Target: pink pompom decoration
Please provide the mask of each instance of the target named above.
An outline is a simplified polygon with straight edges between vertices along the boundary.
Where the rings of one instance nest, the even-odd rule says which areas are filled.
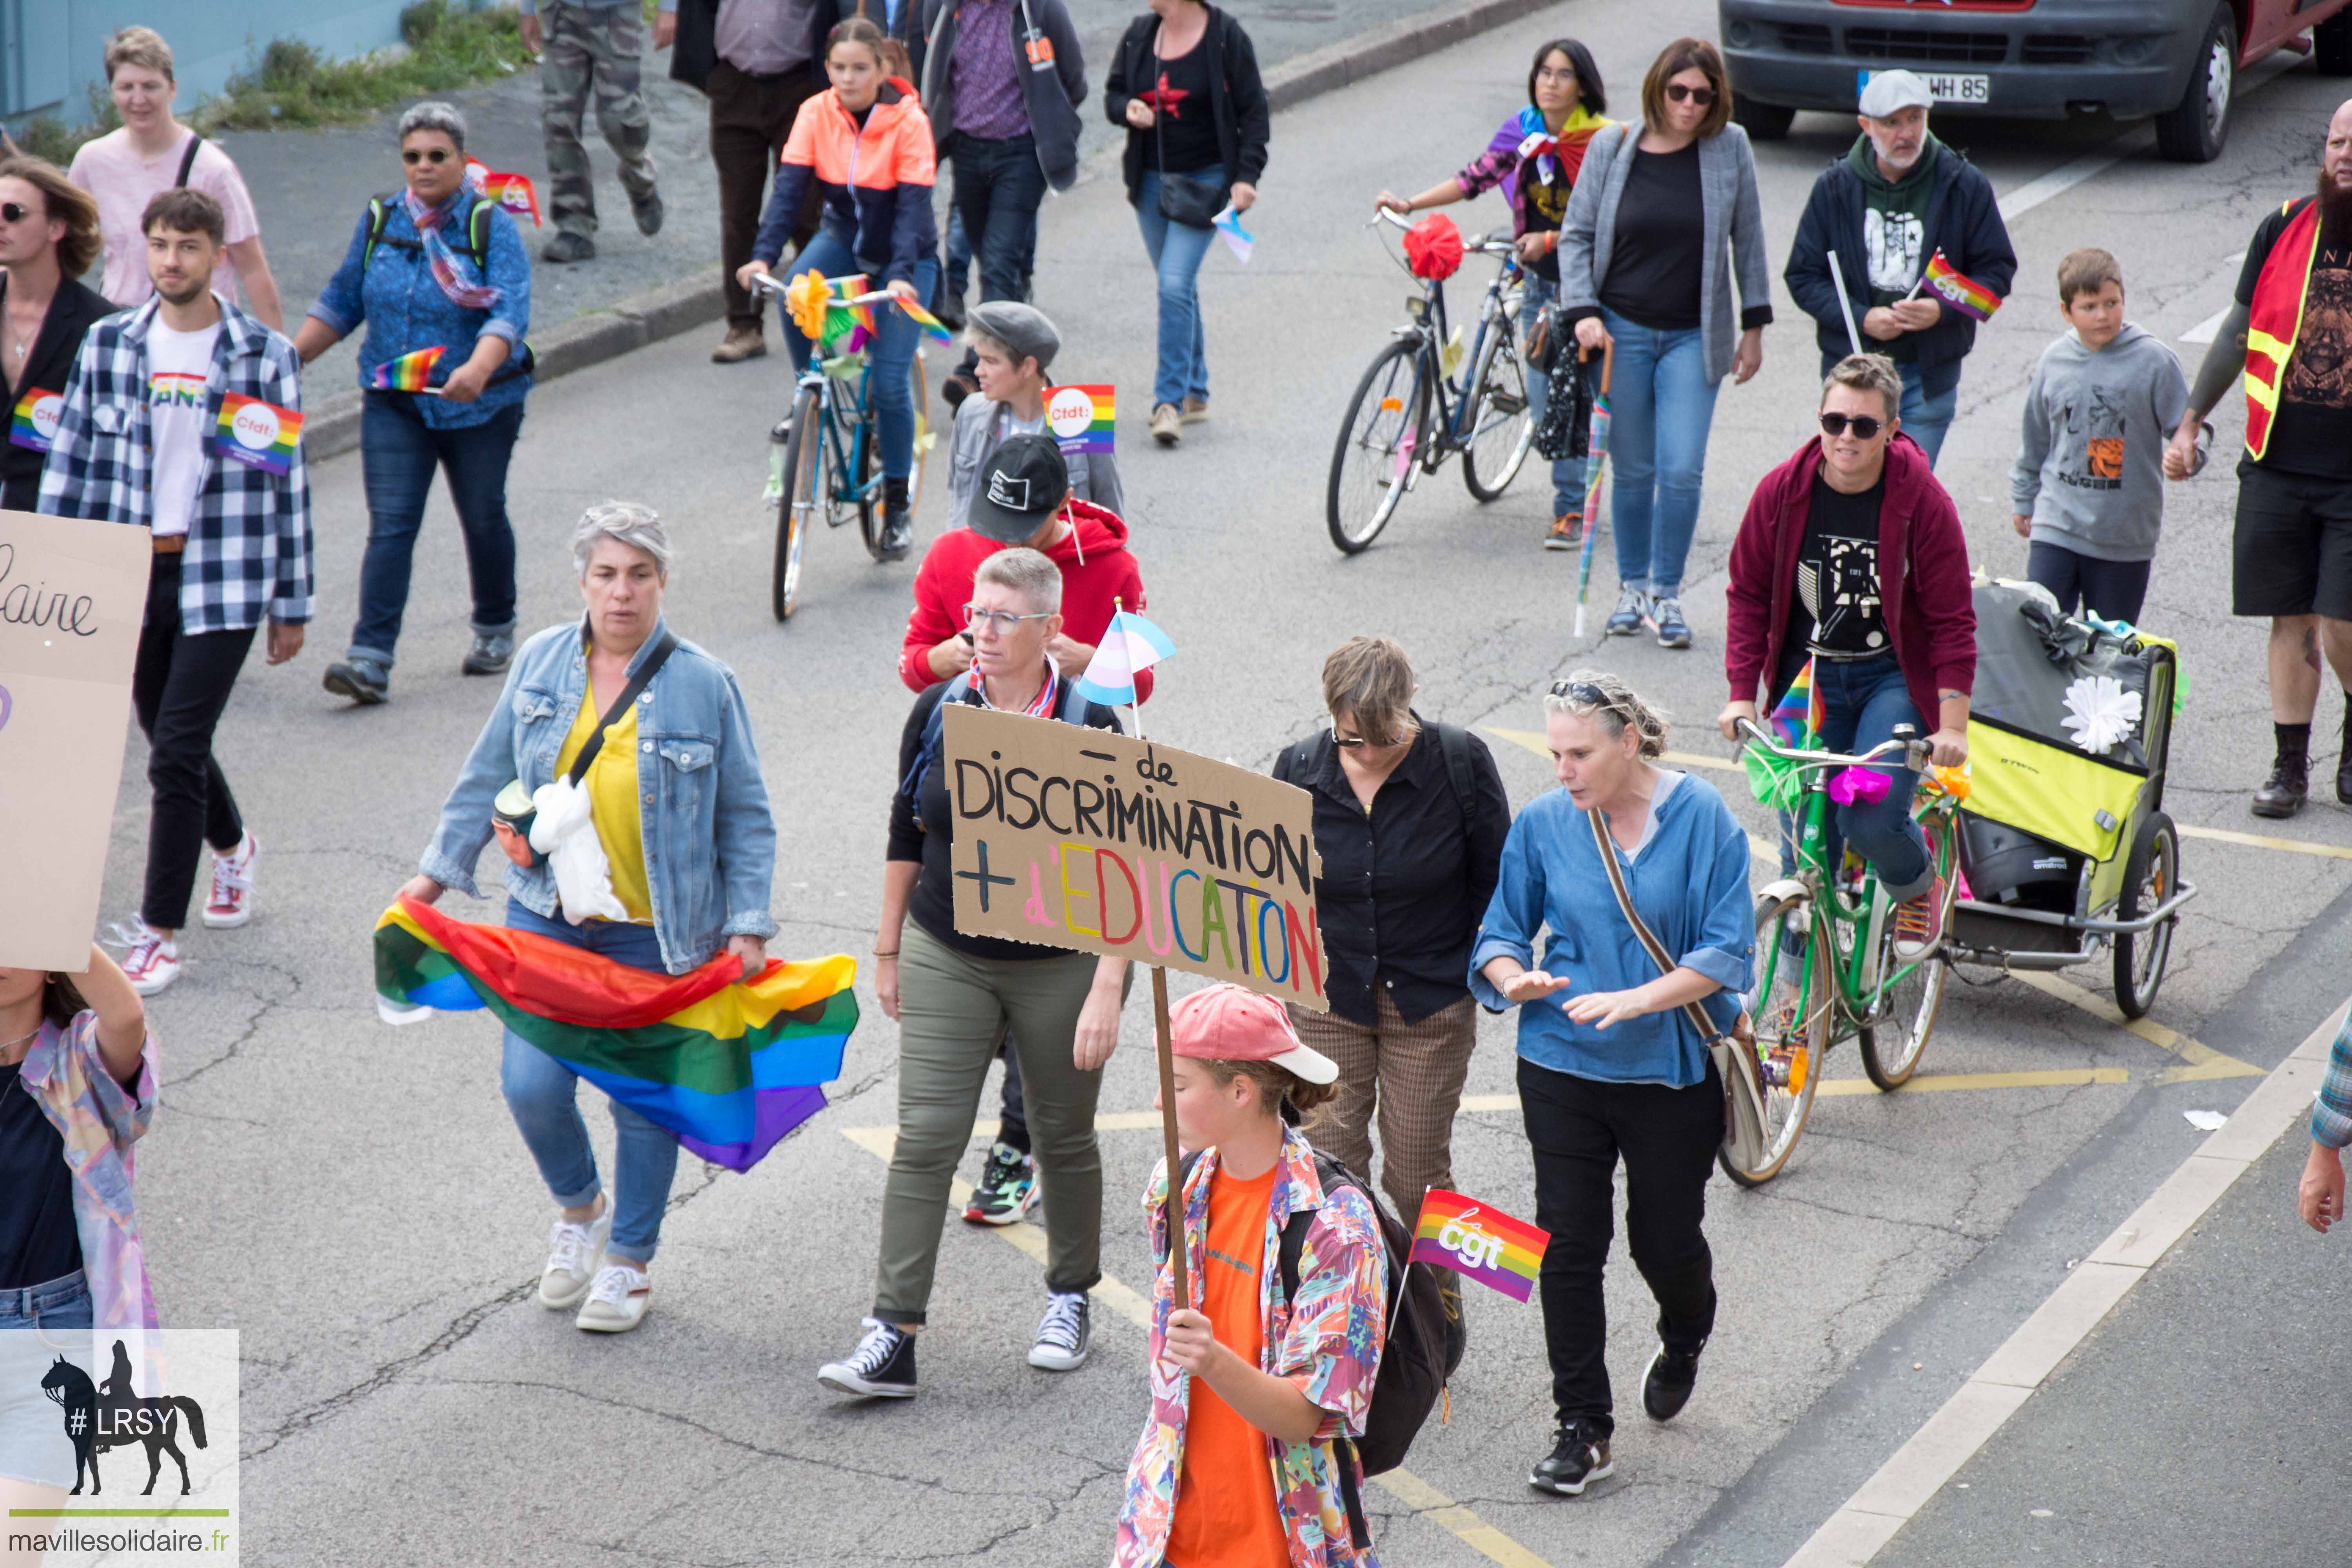
[[[1891,787],[1891,780],[1884,773],[1873,770],[1849,767],[1832,775],[1828,784],[1828,792],[1832,801],[1842,805],[1875,804],[1886,798]]]

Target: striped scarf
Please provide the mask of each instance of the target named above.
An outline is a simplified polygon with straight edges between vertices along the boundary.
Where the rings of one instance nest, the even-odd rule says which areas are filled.
[[[413,191],[404,193],[404,210],[415,227],[434,279],[449,300],[462,309],[490,310],[501,300],[502,291],[478,279],[469,262],[455,251],[439,231],[457,208],[455,199],[437,208],[427,208]]]
[[[1045,679],[1034,699],[1019,710],[1025,716],[1052,718],[1057,711],[1061,679],[1058,670],[1049,655],[1045,662]],[[976,673],[969,688],[972,706],[993,710],[985,694],[984,682]]]

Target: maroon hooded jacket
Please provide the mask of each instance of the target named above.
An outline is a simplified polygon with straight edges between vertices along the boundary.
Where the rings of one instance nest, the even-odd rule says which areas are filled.
[[[1879,587],[1890,641],[1912,701],[1932,731],[1937,726],[1940,690],[1971,692],[1976,661],[1975,623],[1966,542],[1954,505],[1933,474],[1926,454],[1900,432],[1887,446],[1879,528]],[[1759,481],[1739,526],[1729,558],[1726,664],[1732,700],[1758,701],[1760,686],[1779,670],[1814,478],[1822,464],[1822,439],[1817,436]]]

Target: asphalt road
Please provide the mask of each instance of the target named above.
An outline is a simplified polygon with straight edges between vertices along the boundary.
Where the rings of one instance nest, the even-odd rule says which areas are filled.
[[[166,1323],[244,1331],[247,1537],[256,1563],[1102,1563],[1145,1399],[1140,1332],[1107,1310],[1087,1366],[1055,1377],[1022,1363],[1043,1297],[1036,1266],[1000,1237],[950,1226],[917,1401],[860,1409],[820,1390],[814,1369],[851,1347],[869,1298],[882,1172],[868,1130],[893,1121],[895,1030],[870,1006],[828,1110],[743,1179],[681,1171],[644,1329],[603,1340],[531,1305],[549,1206],[496,1089],[497,1030],[478,1016],[392,1032],[371,1007],[368,929],[414,862],[494,690],[458,675],[467,606],[454,520],[437,499],[428,520],[392,704],[353,711],[317,688],[352,616],[365,513],[356,454],[314,468],[321,605],[310,648],[289,668],[249,668],[222,730],[221,754],[265,847],[258,917],[243,931],[189,933],[185,977],[159,1002],[165,1102],[139,1163],[143,1230]],[[1321,658],[1348,634],[1387,632],[1416,658],[1423,714],[1492,729],[1538,731],[1542,686],[1574,667],[1614,667],[1682,715],[1681,747],[1719,756],[1722,560],[1749,484],[1805,436],[1818,372],[1810,327],[1781,308],[1759,381],[1723,392],[1685,602],[1699,639],[1689,653],[1570,635],[1574,559],[1538,551],[1547,499],[1531,478],[1481,509],[1444,472],[1423,482],[1372,552],[1343,562],[1323,536],[1324,466],[1343,402],[1408,291],[1363,216],[1377,188],[1418,188],[1466,162],[1516,103],[1531,47],[1560,31],[1587,39],[1624,102],[1664,37],[1713,27],[1704,0],[1571,5],[1280,116],[1249,267],[1219,251],[1203,275],[1215,416],[1167,454],[1144,438],[1152,288],[1118,183],[1096,179],[1047,209],[1036,298],[1064,325],[1066,374],[1124,392],[1119,442],[1152,614],[1178,645],[1150,716],[1155,737],[1256,766],[1312,725]],[[1654,1310],[1622,1256],[1612,1276],[1612,1364],[1626,1405],[1612,1480],[1575,1502],[1531,1493],[1523,1476],[1548,1446],[1548,1383],[1535,1309],[1481,1297],[1448,1425],[1423,1434],[1411,1469],[1542,1562],[1779,1563],[2198,1142],[2181,1110],[2230,1110],[2252,1077],[2158,1078],[2182,1059],[2047,992],[2012,982],[1951,991],[1925,1073],[2111,1068],[2126,1081],[1824,1097],[1789,1173],[1760,1194],[1710,1188],[1723,1316],[1691,1409],[1664,1430],[1632,1411]],[[583,505],[618,493],[658,504],[681,542],[670,618],[743,676],[779,820],[779,953],[869,949],[894,751],[908,698],[892,673],[912,568],[874,566],[846,534],[813,542],[803,610],[786,628],[768,619],[764,435],[786,396],[778,361],[718,370],[690,337],[564,379],[534,395],[511,479],[527,626],[576,613],[562,542]],[[2122,258],[2136,320],[2173,340],[2224,304],[2236,254],[2264,208],[2308,184],[2320,127],[2342,91],[2302,65],[2244,100],[2228,155],[2202,169],[2133,155],[2017,218],[2021,292],[1980,337],[1942,468],[1981,564],[2021,570],[2003,486],[2026,376],[2058,321],[2050,279],[2067,248],[2096,242]],[[2083,1519],[2120,1519],[2149,1472],[2084,1454],[2117,1381],[2179,1391],[2140,1448],[2181,1469],[2269,1419],[2305,1422],[2335,1385],[2292,1381],[2325,1355],[2324,1265],[2294,1227],[2282,1154],[2207,1225],[2243,1242],[2200,1263],[2202,1240],[2050,1394],[2049,1442],[2076,1441],[2076,1463],[2004,1472],[1999,1499],[2075,1493]],[[2191,837],[2185,869],[2198,884],[2156,1017],[2259,1072],[2343,997],[2344,858]],[[2228,616],[2224,584],[2231,487],[2223,465],[2174,490],[2147,623],[2181,639],[2194,687],[2173,748],[2169,808],[2187,826],[2251,833],[2243,802],[2268,760],[2260,629]],[[2114,127],[1973,124],[1953,132],[2009,194],[2113,139]],[[1514,1112],[1468,1110],[1456,1130],[1457,1185],[1525,1215],[1531,1180]],[[1108,1131],[1105,1267],[1124,1282],[1147,1277],[1136,1199],[1157,1149],[1149,1131]],[[1776,265],[1812,174],[1851,133],[1815,116],[1758,157]],[[1444,1567],[1485,1561],[1429,1502],[1372,1492],[1387,1561]],[[132,737],[108,882],[110,907],[133,907],[145,835],[144,751]],[[1133,1005],[1102,1094],[1108,1112],[1150,1106],[1149,1012]],[[1468,1093],[1508,1095],[1509,1024],[1487,1019]],[[1515,801],[1548,787],[1541,758],[1493,738]],[[2352,851],[2352,819],[2315,804],[2288,834]],[[1486,201],[1465,228],[1507,221]]]

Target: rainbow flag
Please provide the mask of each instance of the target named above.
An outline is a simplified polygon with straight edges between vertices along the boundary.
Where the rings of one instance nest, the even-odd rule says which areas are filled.
[[[51,450],[55,432],[61,416],[64,401],[62,395],[38,387],[28,387],[14,407],[8,437],[11,445],[43,453]]]
[[[493,171],[478,161],[468,161],[467,168],[468,178],[481,195],[518,217],[528,216],[536,227],[543,225],[532,182],[523,174]]]
[[[302,414],[257,399],[228,392],[225,395],[213,443],[216,455],[279,475],[287,475],[297,448],[303,420]]]
[[[951,342],[953,334],[936,316],[912,300],[901,298],[896,301],[902,312],[928,336],[940,342]]]
[[[1786,747],[1806,749],[1811,746],[1822,731],[1825,715],[1812,680],[1812,662],[1810,658],[1768,716],[1768,725]]]
[[[429,385],[432,372],[446,352],[446,346],[436,345],[401,355],[376,366],[370,375],[370,389],[415,393]]]
[[[839,1077],[846,1039],[857,1023],[854,960],[842,954],[798,963],[774,960],[752,981],[742,981],[740,960],[724,952],[688,974],[670,976],[640,972],[545,936],[458,921],[428,906],[403,897],[381,916],[373,936],[379,1013],[390,1023],[417,1022],[436,1012],[488,1008],[516,1034],[677,1138],[686,1152],[731,1170],[748,1170],[786,1134],[825,1106],[822,1084]]]
[[[1431,1187],[1424,1195],[1408,1262],[1445,1267],[1524,1303],[1530,1298],[1549,1233],[1458,1193]]]
[[[1110,453],[1114,451],[1115,416],[1115,388],[1109,384],[1074,384],[1046,388],[1045,397],[1047,424],[1064,453]]]
[[[1924,274],[1923,282],[1952,308],[1979,321],[1988,321],[2000,306],[2001,300],[1950,266],[1939,247],[1931,257]]]

